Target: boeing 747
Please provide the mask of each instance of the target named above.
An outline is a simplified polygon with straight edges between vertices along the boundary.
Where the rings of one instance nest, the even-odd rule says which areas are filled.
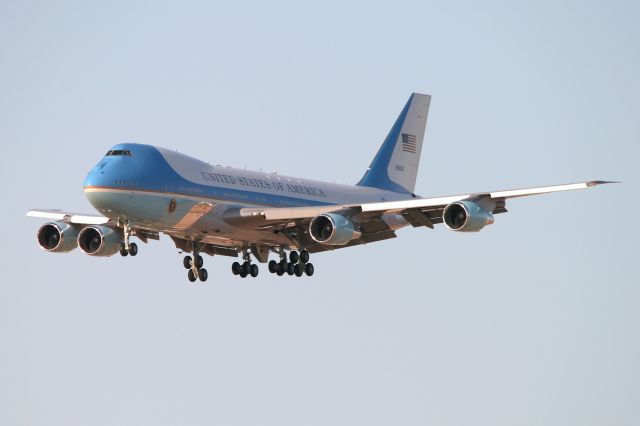
[[[593,187],[608,182],[596,180],[571,184],[425,198],[416,195],[414,191],[431,97],[413,92],[360,182],[354,185],[343,185],[281,175],[213,165],[174,151],[154,146],[130,143],[119,144],[110,149],[86,177],[83,187],[87,199],[100,214],[90,215],[54,210],[29,210],[28,216],[51,220],[37,230],[37,243],[48,252],[68,252],[77,248],[90,256],[137,255],[139,246],[131,240],[132,235],[144,242],[159,239],[160,234],[168,235],[179,250],[189,253],[182,261],[190,281],[207,281],[208,273],[203,267],[203,254],[241,257],[241,262],[232,262],[232,273],[241,277],[258,276],[258,263],[268,263],[269,272],[279,275],[313,276],[314,267],[310,260],[310,254],[395,238],[397,230],[406,226],[431,228],[442,223],[449,229],[458,232],[477,232],[494,222],[494,215],[506,212],[506,202],[512,198]],[[277,258],[269,261],[270,253]]]

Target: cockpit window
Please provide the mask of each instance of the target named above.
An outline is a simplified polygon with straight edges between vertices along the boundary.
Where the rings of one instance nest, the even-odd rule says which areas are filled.
[[[132,155],[130,151],[128,150],[111,150],[107,152],[105,156],[125,156],[132,157]]]

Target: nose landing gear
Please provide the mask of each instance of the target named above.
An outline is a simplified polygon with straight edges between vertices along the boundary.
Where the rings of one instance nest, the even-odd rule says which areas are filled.
[[[128,221],[123,224],[124,242],[120,246],[120,252],[121,256],[126,257],[127,255],[136,256],[138,252],[138,248],[136,243],[130,243],[131,227]]]

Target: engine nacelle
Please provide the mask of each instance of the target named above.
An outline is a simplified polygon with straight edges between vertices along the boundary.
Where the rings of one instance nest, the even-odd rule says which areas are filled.
[[[80,232],[77,239],[80,249],[85,253],[94,256],[110,256],[118,252],[123,239],[122,234],[120,230],[105,226],[85,226]]]
[[[475,232],[479,231],[487,225],[494,223],[493,215],[483,207],[472,201],[465,200],[452,203],[445,208],[443,214],[443,220],[445,224],[449,229],[460,232]]]
[[[314,241],[322,244],[333,245],[343,245],[348,243],[354,239],[360,237],[361,233],[355,229],[353,222],[344,216],[334,213],[327,213],[315,217],[311,221],[309,227],[309,233]]]
[[[64,222],[49,222],[40,227],[37,233],[37,241],[41,248],[47,251],[54,252],[69,252],[77,247],[77,238],[79,231],[78,227]]]

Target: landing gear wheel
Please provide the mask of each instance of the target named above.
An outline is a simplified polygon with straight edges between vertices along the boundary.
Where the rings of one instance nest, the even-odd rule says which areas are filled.
[[[242,268],[239,262],[233,262],[232,267],[232,273],[235,275],[239,275],[241,271]]]
[[[248,276],[250,272],[250,263],[245,261],[243,264],[241,264],[239,273],[240,277],[244,278]]]
[[[191,268],[192,260],[191,256],[185,256],[183,260],[183,265],[185,269],[189,269]]]
[[[293,275],[295,271],[295,264],[291,262],[287,264],[287,271],[288,275]]]
[[[268,265],[269,272],[272,273],[276,273],[278,265],[278,264],[275,260],[271,260]]]
[[[124,244],[121,244],[120,247],[120,252],[121,256],[125,257],[129,254],[127,250],[126,249]]]
[[[280,262],[277,266],[276,273],[278,276],[282,276],[285,273],[286,267],[285,268],[286,263]]]
[[[200,281],[204,282],[206,281],[208,277],[208,273],[206,269],[203,268],[198,270],[198,274],[200,279]]]
[[[188,278],[190,282],[195,282],[197,278],[196,277],[193,271],[193,270],[190,269],[188,272]]]
[[[295,264],[296,262],[297,264],[300,257],[297,251],[291,251],[289,257],[290,261]]]
[[[130,243],[129,246],[129,254],[132,256],[136,256],[138,252],[138,248],[136,243]]]
[[[312,276],[314,273],[314,267],[312,263],[307,263],[304,267],[304,272],[305,272],[307,276]]]
[[[309,254],[306,250],[302,250],[300,253],[300,258],[302,262],[303,263],[305,264],[309,262],[309,258],[310,258]]]
[[[203,260],[202,256],[198,255],[196,256],[195,257],[195,265],[198,269],[202,268],[203,264]]]
[[[300,264],[296,264],[294,268],[294,272],[297,277],[301,277],[303,274],[303,269],[301,265]]]
[[[257,277],[259,273],[259,269],[257,265],[253,264],[251,264],[250,267],[250,275],[255,278],[256,277]]]

